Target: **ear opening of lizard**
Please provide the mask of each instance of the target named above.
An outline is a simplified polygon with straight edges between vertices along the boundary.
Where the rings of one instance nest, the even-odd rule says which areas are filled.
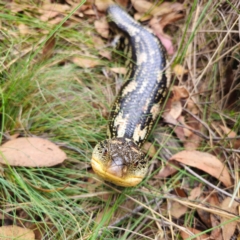
[[[126,80],[121,89],[113,104],[110,115],[108,128],[107,139],[98,143],[95,147],[92,155],[91,164],[94,171],[105,180],[120,186],[129,187],[134,186],[140,183],[146,175],[148,168],[148,162],[141,148],[148,137],[163,107],[168,90],[168,85],[169,81],[166,67],[167,63],[165,50],[160,41],[150,30],[142,26],[130,16],[120,7],[116,5],[110,5],[107,10],[109,17],[124,34],[128,38],[131,49],[133,63],[129,65],[130,68],[127,75]]]

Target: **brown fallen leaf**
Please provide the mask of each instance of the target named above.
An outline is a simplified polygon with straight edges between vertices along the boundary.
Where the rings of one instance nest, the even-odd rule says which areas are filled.
[[[216,215],[212,214],[210,214],[210,218],[212,227],[213,228],[211,232],[211,239],[218,240],[223,240],[222,232],[220,227],[219,226],[220,224],[219,219]]]
[[[229,137],[233,137],[232,138],[236,137],[237,134],[235,134],[237,133],[225,126],[219,125],[219,126],[222,130],[224,133],[225,134]]]
[[[195,238],[193,239],[198,240],[207,240],[209,239],[209,235],[205,234],[200,234],[202,235]],[[192,237],[191,235],[183,231],[181,231],[181,237],[185,240],[186,238],[186,240],[190,238],[191,237]],[[202,232],[196,229],[187,227],[186,229],[187,229],[193,233],[194,234],[198,234]]]
[[[115,73],[119,74],[123,74],[123,75],[127,73],[127,69],[124,67],[113,67],[109,69]]]
[[[151,19],[151,15],[138,13],[135,13],[134,15],[134,19],[137,21],[142,21],[140,22],[149,21]]]
[[[210,217],[210,213],[206,211],[200,207],[198,208],[196,208],[196,210],[198,214],[198,215],[203,223],[209,228],[213,227],[212,226]],[[198,202],[204,202],[207,200],[202,196],[201,195],[198,199]]]
[[[116,3],[119,4],[119,5],[125,7],[123,8],[127,8],[128,4],[129,4],[129,0],[116,0]]]
[[[154,157],[154,156],[156,153],[157,152],[156,149],[153,144],[149,142],[146,142],[144,143],[142,148],[144,152],[148,154],[148,156],[153,157]]]
[[[74,57],[71,59],[73,63],[83,68],[92,68],[96,66],[102,65],[101,61],[99,59],[91,57],[82,57],[78,56],[80,57]]]
[[[163,167],[155,177],[158,178],[164,178],[168,177],[172,175],[178,171],[177,167],[177,163],[176,161],[176,165],[172,163],[174,162],[172,160],[170,164],[169,161],[166,165],[166,166]]]
[[[153,5],[154,4],[144,0],[131,0],[133,6],[137,11],[139,13],[145,13],[149,12],[152,13],[151,10],[152,10],[156,7]]]
[[[89,16],[93,16],[97,14],[96,13],[93,9],[88,9],[84,11],[84,14]]]
[[[152,28],[154,32],[161,41],[162,43],[165,47],[168,53],[169,54],[173,54],[174,50],[172,42],[171,37],[165,33],[164,32],[164,28],[168,25],[184,17],[184,8],[183,4],[178,3],[164,2],[160,6],[153,8],[152,6],[153,10],[152,9],[151,13],[153,16],[149,23],[150,27]]]
[[[201,196],[202,192],[202,188],[201,183],[199,186],[194,188],[195,189],[192,189],[188,198],[190,200],[195,200],[199,198]]]
[[[37,167],[48,167],[56,165],[61,163],[67,158],[65,152],[61,150],[58,146],[46,139],[30,137],[24,138],[18,138],[7,142],[0,146],[0,151],[1,153],[0,158],[0,162],[4,164],[8,164],[12,166]]]
[[[42,15],[40,16],[40,20],[45,21],[47,21],[55,17],[60,14],[66,13],[70,8],[70,6],[66,4],[49,3],[45,3],[39,11]]]
[[[186,135],[188,131],[188,139],[184,142],[184,146],[186,150],[195,150],[200,145],[201,139],[198,135],[195,134],[191,131],[189,135],[189,130],[188,130],[184,128],[184,131]],[[201,131],[201,123],[193,116],[189,114],[188,113],[186,117],[185,115],[185,120],[183,120],[187,122],[184,125],[188,126],[191,129],[198,130],[196,131]],[[197,116],[199,115],[199,110],[197,106],[193,100],[192,99],[188,99],[187,103],[187,107],[188,111]]]
[[[11,225],[13,226],[4,226],[0,227],[0,239],[3,240],[10,240],[14,239],[23,240],[35,240],[35,236],[32,230],[27,229],[19,227],[15,225]]]
[[[95,0],[95,2],[94,2],[96,7],[97,7],[98,10],[103,12],[106,11],[110,4],[114,3],[113,2],[112,0]]]
[[[100,36],[97,36],[93,35],[92,37],[92,41],[95,48],[99,51],[99,55],[100,55],[108,59],[109,60],[111,60],[111,51],[110,51],[105,48],[105,44],[103,40]]]
[[[46,59],[50,58],[53,52],[56,42],[56,39],[54,34],[53,36],[48,39],[43,48],[42,53],[42,58],[46,60]]]
[[[108,38],[109,34],[109,25],[107,20],[106,17],[102,17],[100,20],[96,20],[94,23],[95,28],[99,35],[103,37],[104,38]]]
[[[189,93],[188,92],[185,88],[181,87],[174,86],[172,90],[172,94],[171,98],[168,99],[165,109],[167,110],[165,112],[164,110],[163,117],[164,121],[170,124],[174,125],[173,131],[174,131],[180,140],[185,141],[184,128],[177,126],[179,123],[178,124],[178,119],[181,115],[182,111],[182,105],[181,101],[189,97]]]
[[[169,208],[170,208],[170,211],[169,211],[171,215],[177,219],[178,219],[187,212],[188,209],[189,208],[180,203],[176,202],[172,202]]]
[[[227,168],[219,159],[212,155],[208,153],[197,151],[190,151],[184,150],[174,155],[169,159],[171,160],[175,160],[179,162],[202,170],[206,172],[212,176],[216,178],[223,183],[226,187],[230,187],[232,184],[231,180],[230,175]]]
[[[34,30],[33,32],[31,28],[30,30],[29,28],[26,24],[20,23],[18,26],[19,31],[21,35],[33,34]]]
[[[233,235],[237,226],[237,222],[236,221],[228,222],[230,223],[226,224],[223,223],[229,220],[228,218],[221,216],[221,224],[225,224],[222,226],[222,231],[223,239],[226,240],[230,240]],[[235,201],[232,202],[234,203],[230,206],[229,206],[231,202],[232,199],[228,197],[226,198],[225,198],[221,204],[221,208],[229,212],[236,214],[237,217],[238,213],[237,208],[239,206],[239,205],[240,204]]]

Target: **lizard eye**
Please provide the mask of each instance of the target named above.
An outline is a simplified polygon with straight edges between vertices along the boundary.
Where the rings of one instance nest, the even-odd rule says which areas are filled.
[[[137,167],[139,163],[137,162],[139,161],[133,163],[134,168],[135,167]]]

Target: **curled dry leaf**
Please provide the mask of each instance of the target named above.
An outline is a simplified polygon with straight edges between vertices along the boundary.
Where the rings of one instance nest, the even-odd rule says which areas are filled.
[[[13,226],[4,226],[0,227],[0,239],[10,240],[10,239],[27,240],[34,240],[35,238],[35,236],[32,230],[24,228],[19,227],[15,225],[11,225]]]
[[[24,138],[18,138],[7,142],[0,146],[0,162],[4,164],[8,164],[12,166],[36,167],[48,167],[56,165],[62,163],[66,158],[65,152],[61,150],[58,146],[51,142],[45,139],[29,137]]]
[[[169,159],[171,160],[175,160],[181,163],[200,169],[205,172],[218,179],[227,187],[230,187],[232,184],[231,180],[230,175],[227,168],[219,159],[212,155],[208,153],[197,151],[189,151],[185,150],[178,153],[174,155]]]
[[[71,59],[73,63],[83,68],[92,68],[96,66],[102,65],[101,61],[99,59],[91,57],[74,57]]]
[[[100,20],[96,20],[94,23],[95,28],[96,30],[99,34],[101,36],[104,38],[108,38],[109,34],[109,25],[107,21],[106,17],[102,17]]]

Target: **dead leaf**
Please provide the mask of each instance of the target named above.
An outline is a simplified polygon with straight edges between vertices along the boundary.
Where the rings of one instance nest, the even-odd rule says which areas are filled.
[[[149,142],[146,142],[144,143],[142,148],[145,153],[148,153],[148,156],[153,157],[154,157],[154,156],[156,153],[156,149],[153,144]]]
[[[123,75],[127,73],[127,69],[124,67],[113,67],[109,69],[115,73],[119,74],[123,74]]]
[[[169,111],[164,114],[164,118],[167,116],[165,115],[170,115],[175,119],[176,119],[181,115],[182,111],[182,107],[181,100],[189,97],[189,93],[188,92],[184,87],[180,87],[174,86],[172,90],[172,96],[167,103],[167,108]]]
[[[62,14],[66,12],[70,9],[70,6],[66,4],[49,3],[45,3],[42,7],[39,12],[43,14],[40,16],[40,20],[45,21],[47,21],[55,17],[60,14]]]
[[[107,50],[100,50],[99,52],[99,56],[100,55],[105,58],[109,60],[113,59],[112,58],[112,52]]]
[[[187,212],[188,209],[189,208],[180,203],[176,202],[172,202],[170,206],[170,214],[177,219],[178,219]]]
[[[182,106],[180,101],[173,101],[171,105],[171,109],[169,113],[174,119],[176,119],[181,115],[182,111]]]
[[[161,41],[164,46],[169,54],[173,54],[174,52],[173,43],[172,45],[171,37],[168,35],[164,33],[164,29],[167,25],[180,19],[184,17],[183,11],[184,9],[183,4],[178,3],[164,2],[159,6],[154,8],[150,13],[154,16],[149,23],[150,27],[152,28],[154,32]]]
[[[189,129],[187,129],[191,127],[189,126],[185,123],[185,116],[180,116],[178,119],[178,120],[183,126],[187,126],[185,127],[187,128],[183,127],[184,136],[188,138],[192,136],[193,134],[193,132]]]
[[[56,39],[54,34],[53,36],[48,39],[43,48],[42,53],[43,59],[47,59],[50,58],[53,52],[56,42]]]
[[[137,21],[141,21],[142,22],[147,21],[151,19],[151,15],[138,13],[135,13],[134,15],[134,19]]]
[[[237,222],[236,221],[232,221],[232,222],[223,225],[222,228],[223,239],[226,240],[230,240],[233,235],[237,226]],[[228,197],[226,198],[225,198],[221,204],[221,208],[225,210],[234,214],[238,215],[237,207],[240,206],[238,205],[240,204],[235,201],[232,202],[234,203],[230,206],[229,206],[231,202],[232,199]],[[222,216],[221,217],[221,224],[222,224],[230,219]]]
[[[209,239],[209,235],[205,234],[200,234],[202,235],[193,239],[196,240],[207,240]],[[185,240],[186,238],[186,240],[190,238],[191,237],[193,236],[181,230],[181,237]],[[193,233],[194,234],[198,234],[202,232],[198,230],[193,228],[186,227],[186,229],[187,229]]]
[[[155,177],[158,178],[164,178],[168,177],[172,175],[178,171],[177,167],[177,163],[176,161],[176,165],[172,163],[174,162],[172,160],[171,163],[167,163],[166,166],[163,167]]]
[[[7,142],[0,146],[1,155],[0,158],[0,162],[4,164],[8,164],[12,166],[37,167],[48,167],[56,165],[62,163],[66,158],[66,154],[57,146],[53,143],[45,139],[39,138],[29,137],[24,138],[18,138]]]
[[[96,14],[96,12],[92,9],[88,9],[84,11],[84,14],[90,16],[95,16]]]
[[[232,138],[236,137],[237,134],[233,131],[227,127],[225,126],[219,125],[219,126],[222,130],[224,133],[225,135],[226,133],[227,137],[232,137]]]
[[[116,0],[116,3],[119,4],[119,5],[125,7],[123,8],[127,8],[128,4],[129,4],[129,0]]]
[[[11,225],[13,226],[4,226],[0,227],[0,239],[3,240],[11,240],[15,239],[22,240],[35,240],[35,236],[32,230],[27,229],[19,227],[15,225]]]
[[[210,213],[206,211],[200,207],[198,208],[196,208],[196,210],[202,222],[209,228],[213,227],[212,226],[210,217]],[[201,195],[198,199],[198,202],[205,202],[205,198],[202,196]]]
[[[201,139],[198,135],[194,134],[191,130],[191,132],[188,136],[188,139],[184,142],[184,146],[186,150],[195,150],[200,145]],[[186,122],[184,125],[188,126],[191,129],[201,131],[201,124],[198,119],[193,116],[189,114],[188,113],[186,117],[185,115]],[[197,106],[192,99],[188,99],[187,104],[187,109],[194,115],[198,116],[199,112],[199,110]],[[184,130],[185,134],[189,133],[189,130],[185,129]]]
[[[195,200],[199,198],[201,196],[202,192],[202,188],[201,183],[199,186],[194,188],[195,189],[192,189],[188,198],[190,200]]]
[[[189,151],[185,150],[178,153],[174,155],[169,159],[171,160],[175,160],[179,162],[202,170],[206,172],[220,181],[227,187],[233,186],[232,185],[232,184],[230,176],[227,167],[218,159],[214,156],[208,153],[197,151]]]
[[[101,61],[99,59],[91,57],[74,57],[71,59],[73,63],[83,68],[92,68],[96,66],[102,65]]]
[[[113,1],[111,0],[95,0],[95,4],[98,10],[104,12],[105,12],[110,5],[111,4],[113,4]]]
[[[184,87],[178,86],[174,86],[172,90],[173,95],[173,99],[176,101],[183,99],[187,99],[189,97],[189,93],[187,89]]]
[[[108,38],[109,34],[109,25],[107,21],[106,17],[102,17],[100,20],[96,20],[94,23],[95,28],[96,30],[99,34],[101,36],[104,38]]]
[[[136,12],[142,13],[146,13],[153,9],[154,7],[155,6],[151,3],[147,1],[143,0],[131,0],[132,3],[134,8],[138,11]]]
[[[18,26],[19,31],[21,35],[23,35],[32,34],[33,32],[33,31],[29,29],[29,28],[26,24],[20,23]]]
[[[218,216],[213,215],[215,214],[210,214],[210,218],[212,227],[213,228],[211,232],[211,239],[218,240],[223,240],[221,229],[219,226],[220,223],[217,217]]]
[[[94,46],[99,52],[100,55],[108,59],[109,60],[111,60],[111,51],[110,51],[105,48],[105,44],[103,40],[100,36],[97,36],[93,35],[92,37],[92,41]]]

